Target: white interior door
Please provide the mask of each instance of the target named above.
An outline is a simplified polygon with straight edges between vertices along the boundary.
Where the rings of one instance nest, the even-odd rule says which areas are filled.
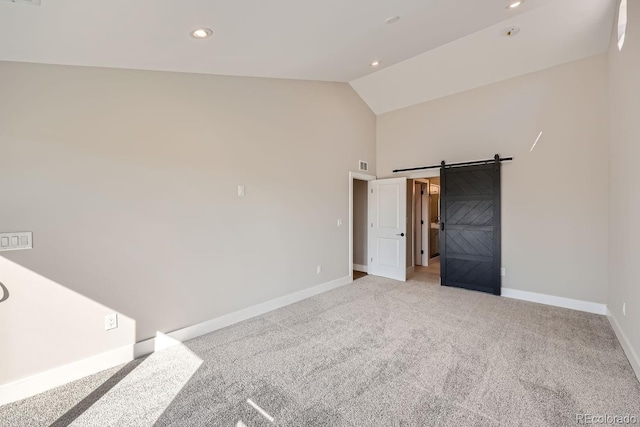
[[[368,274],[406,281],[406,261],[407,239],[406,233],[407,209],[407,178],[395,178],[391,179],[368,181],[368,255],[369,259]]]

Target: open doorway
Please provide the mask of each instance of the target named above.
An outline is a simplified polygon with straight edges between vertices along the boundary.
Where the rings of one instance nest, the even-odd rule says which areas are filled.
[[[367,255],[367,216],[368,206],[367,181],[355,179],[353,181],[353,279],[356,280],[367,275],[368,268]]]
[[[349,226],[349,266],[353,281],[368,275],[368,195],[368,182],[376,179],[375,176],[359,173],[349,172],[349,211],[350,209]]]
[[[408,219],[411,218],[412,230],[411,248],[413,267],[409,269],[408,279],[418,281],[440,283],[440,277],[440,199],[440,177],[430,177],[428,178],[416,178],[410,180],[411,196],[411,212]]]

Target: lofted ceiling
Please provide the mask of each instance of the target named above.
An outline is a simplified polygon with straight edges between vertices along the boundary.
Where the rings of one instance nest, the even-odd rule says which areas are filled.
[[[90,0],[12,0],[41,4],[37,5],[0,0],[0,60],[88,66],[295,79],[349,82],[376,114],[383,113],[604,52],[608,47],[617,0],[526,0],[516,9],[507,9],[508,0],[334,0],[312,1],[290,0]],[[213,29],[213,37],[201,40],[192,39],[189,32],[200,27]],[[521,31],[516,37],[506,37],[506,30],[517,25]],[[387,24],[385,19],[400,15],[397,23]],[[370,66],[373,60],[382,61],[379,67]]]
[[[279,0],[44,0],[37,6],[0,0],[0,60],[88,66],[317,80],[349,82],[471,34],[505,20],[561,0],[527,0],[517,9],[506,9],[506,0],[326,0],[319,1]],[[211,28],[215,34],[210,39],[196,40],[189,36],[190,31],[200,27]],[[386,25],[385,18],[400,15],[400,21]],[[381,60],[381,65],[376,70],[369,65],[374,60]]]
[[[609,46],[615,12],[616,0],[555,0],[549,3],[516,16],[377,72],[352,81],[352,86],[376,114],[380,114],[540,70],[546,68],[606,52]],[[521,30],[515,37],[508,37],[506,33],[513,26],[517,26]]]

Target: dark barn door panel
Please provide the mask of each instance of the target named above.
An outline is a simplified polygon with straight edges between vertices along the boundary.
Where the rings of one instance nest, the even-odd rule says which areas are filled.
[[[500,161],[497,155],[494,163],[470,166],[448,167],[443,162],[441,173],[441,285],[457,287],[501,295],[501,247],[500,192]]]

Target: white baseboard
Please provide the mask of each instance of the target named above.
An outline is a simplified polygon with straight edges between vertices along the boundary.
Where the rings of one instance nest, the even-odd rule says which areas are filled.
[[[615,316],[612,314],[608,308],[606,314],[613,329],[637,377],[640,381],[640,358],[633,348],[625,333],[623,331]]]
[[[240,310],[197,324],[168,333],[162,335],[169,338],[161,341],[156,337],[152,338],[136,343],[134,353],[136,358],[146,355],[171,345],[186,341],[234,324],[300,301],[348,284],[352,282],[352,276],[350,275],[309,288]]]
[[[227,314],[220,317],[165,334],[160,334],[156,337],[103,353],[34,375],[21,380],[0,386],[0,405],[11,403],[51,389],[130,361],[153,352],[205,334],[311,297],[348,284],[352,282],[352,276],[350,275],[256,305]]]
[[[368,272],[368,266],[365,265],[353,264],[353,270],[366,273]]]
[[[23,399],[82,378],[89,375],[132,361],[134,352],[133,345],[128,345],[65,365],[7,384],[0,386],[0,406]]]
[[[561,297],[550,295],[531,292],[513,289],[503,287],[500,294],[504,297],[522,300],[560,307],[602,315],[606,315],[606,305],[604,304]]]

